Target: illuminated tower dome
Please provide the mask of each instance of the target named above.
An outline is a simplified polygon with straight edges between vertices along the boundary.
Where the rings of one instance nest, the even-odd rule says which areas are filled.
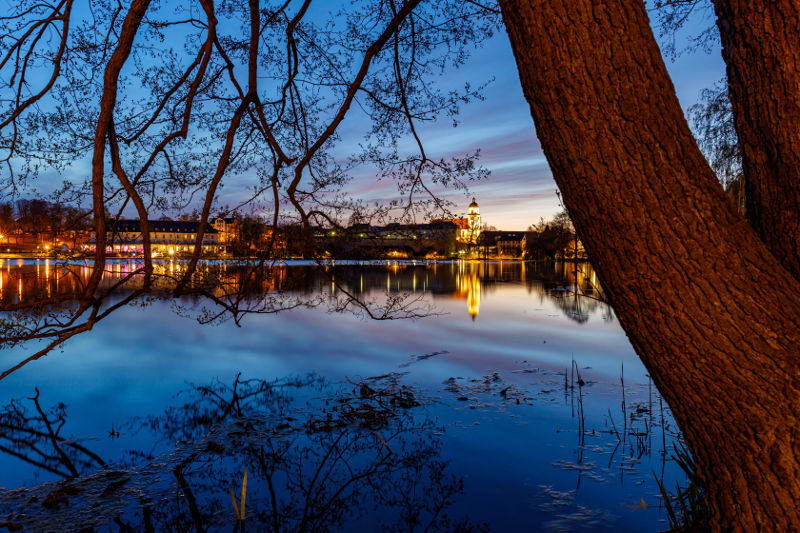
[[[479,211],[479,207],[474,197],[468,208],[468,223],[471,240],[474,244],[477,240],[481,230],[481,217]]]

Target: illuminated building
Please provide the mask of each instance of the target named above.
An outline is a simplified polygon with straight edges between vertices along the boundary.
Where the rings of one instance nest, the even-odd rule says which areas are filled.
[[[185,221],[171,221],[157,220],[148,222],[151,247],[153,255],[162,255],[187,254],[193,252],[199,226],[199,222]],[[111,220],[106,223],[106,252],[111,253],[144,253],[140,220]],[[219,233],[212,225],[206,225],[202,241],[201,253],[206,254],[213,254],[219,252]],[[88,244],[83,245],[85,251],[94,250],[96,246],[96,233],[92,230]]]
[[[212,223],[213,228],[218,232],[218,243],[220,252],[229,253],[231,244],[238,238],[239,232],[239,222],[237,219],[230,217],[220,217],[215,220]]]
[[[478,205],[474,197],[473,197],[472,201],[468,207],[468,213],[467,217],[468,221],[468,230],[467,241],[464,242],[476,243],[481,231],[481,218]]]
[[[582,242],[576,237],[570,239],[566,246],[556,254],[556,259],[587,259],[588,257]]]
[[[526,237],[526,232],[518,231],[483,231],[479,244],[487,254],[492,254],[498,257],[503,257],[516,258],[521,256],[522,254]]]
[[[457,237],[457,241],[463,243],[476,244],[481,233],[481,217],[478,205],[474,196],[468,207],[468,211],[467,216],[454,219],[448,219],[443,221],[454,223],[458,228]]]

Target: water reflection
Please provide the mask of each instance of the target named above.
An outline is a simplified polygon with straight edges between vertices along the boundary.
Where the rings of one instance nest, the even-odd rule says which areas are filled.
[[[245,465],[249,476],[247,523],[252,530],[374,530],[476,528],[487,522],[497,531],[541,529],[568,531],[611,527],[632,531],[665,529],[654,472],[672,488],[680,472],[665,460],[678,432],[605,302],[588,265],[499,262],[424,263],[406,262],[253,265],[207,262],[190,281],[197,292],[172,297],[173,278],[185,265],[175,261],[161,263],[150,291],[128,301],[141,279],[135,262],[110,262],[100,290],[114,290],[104,305],[125,304],[93,331],[64,345],[64,354],[43,359],[2,380],[6,410],[0,414],[0,485],[13,488],[0,493],[0,519],[36,530],[85,522],[103,530],[228,530],[234,527],[230,490],[240,491]],[[15,261],[3,264],[4,301],[79,293],[91,268],[81,264]],[[325,312],[346,309],[380,317],[417,316],[420,320],[355,321],[351,314]],[[0,352],[6,367],[28,356],[37,347],[19,346]],[[275,315],[249,315],[246,321],[225,320],[236,309],[289,310]],[[41,307],[47,320],[59,315],[56,304]],[[304,376],[312,369],[325,378],[275,379],[284,376]],[[26,322],[6,321],[8,329]],[[619,375],[624,361],[624,388]]]
[[[415,417],[411,411],[420,405],[411,389],[398,384],[394,377],[376,378],[352,384],[349,390],[337,390],[316,377],[267,382],[261,379],[237,379],[231,384],[215,382],[185,390],[185,402],[158,415],[134,419],[121,428],[125,432],[150,432],[153,441],[178,445],[162,455],[146,450],[127,450],[126,459],[109,466],[87,447],[59,434],[67,419],[63,403],[44,412],[37,395],[30,400],[34,412],[29,413],[22,401],[12,402],[0,415],[5,445],[0,450],[62,477],[68,481],[42,485],[32,490],[12,491],[0,496],[0,516],[6,516],[6,527],[56,531],[118,526],[122,531],[219,530],[232,526],[236,519],[229,495],[247,468],[245,522],[252,531],[325,531],[359,524],[359,529],[381,529],[385,531],[482,531],[486,528],[448,510],[463,490],[463,480],[452,473],[441,455],[440,428],[426,416]]]
[[[63,402],[50,407],[38,392],[31,398],[14,400],[0,412],[0,451],[7,455],[3,461],[19,460],[64,480],[0,493],[0,517],[13,529],[60,531],[85,530],[101,531],[244,530],[236,521],[230,494],[238,501],[245,468],[247,472],[245,524],[252,531],[324,531],[331,530],[392,531],[489,531],[488,517],[497,531],[535,527],[555,531],[594,530],[620,523],[620,510],[589,505],[595,490],[607,492],[610,485],[641,487],[656,468],[664,480],[666,446],[676,438],[658,394],[651,389],[614,408],[600,415],[592,389],[597,386],[577,364],[565,375],[522,367],[516,375],[535,378],[526,382],[493,372],[479,378],[451,377],[443,383],[443,396],[406,385],[400,372],[336,385],[315,375],[277,380],[235,378],[229,384],[217,380],[187,387],[179,393],[180,402],[157,413],[135,416],[117,423],[105,437],[81,438],[64,435],[71,421]],[[570,424],[557,429],[559,451],[538,457],[546,449],[517,421],[514,435],[505,435],[504,423],[483,431],[477,426],[481,411],[501,420],[536,409],[553,401],[571,409]],[[486,467],[497,476],[508,467],[536,474],[536,504],[509,516],[497,513],[511,497],[488,486],[476,487]],[[526,448],[528,460],[467,449],[471,465],[458,460],[459,426],[468,423],[473,441],[494,450]],[[653,491],[638,489],[621,507],[638,519],[657,501]],[[475,507],[465,489],[465,476],[472,478],[471,490],[480,490],[481,505]],[[511,498],[518,505],[531,497],[531,487],[518,487],[520,494]],[[125,447],[138,440],[147,444],[136,448]],[[441,354],[429,354],[415,359],[416,363]],[[545,464],[558,476],[541,470]],[[459,416],[459,404],[468,409]]]
[[[529,293],[556,301],[566,316],[579,323],[584,323],[590,314],[599,311],[608,319],[612,318],[611,308],[606,304],[594,271],[589,263],[555,262],[414,262],[339,262],[320,266],[303,262],[285,262],[257,267],[244,263],[207,261],[200,264],[188,287],[189,294],[210,296],[218,304],[238,298],[252,301],[270,293],[311,296],[325,293],[335,297],[344,294],[353,298],[380,293],[389,295],[426,293],[465,300],[467,314],[474,320],[479,316],[482,296],[494,292],[506,284],[522,284]],[[78,298],[92,274],[91,264],[43,260],[14,262],[0,259],[0,296],[0,306],[6,307],[28,302],[47,301],[54,296]],[[110,262],[98,289],[99,293],[111,290],[118,294],[127,294],[143,289],[144,275],[136,273],[143,265],[134,261]],[[149,283],[150,293],[168,297],[188,265],[179,261],[155,263],[153,278]]]

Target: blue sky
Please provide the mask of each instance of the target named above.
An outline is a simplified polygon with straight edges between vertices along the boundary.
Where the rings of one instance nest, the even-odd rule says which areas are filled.
[[[439,82],[456,89],[468,81],[474,86],[493,80],[484,91],[485,99],[464,105],[458,118],[461,125],[454,129],[447,119],[423,126],[421,135],[428,153],[437,157],[466,154],[480,148],[482,156],[480,162],[492,172],[487,180],[471,183],[468,191],[441,191],[442,196],[456,204],[456,212],[465,211],[472,197],[476,197],[481,209],[483,222],[505,230],[523,229],[543,217],[547,219],[560,210],[555,183],[535,134],[533,123],[521,88],[507,34],[500,32],[475,51],[467,64],[457,71],[446,73]],[[667,67],[672,77],[678,97],[684,110],[696,103],[700,92],[724,76],[724,65],[718,48],[709,53],[701,51],[683,53],[675,61],[667,60]],[[354,195],[366,200],[387,201],[399,197],[393,182],[376,182],[372,170],[364,168],[354,172],[355,178],[349,189]],[[343,149],[361,140],[362,120],[356,113],[342,124]],[[696,17],[677,38],[693,35],[713,21]]]
[[[501,32],[474,53],[468,64],[458,71],[447,75],[448,82],[456,86],[468,80],[476,84],[495,78],[485,91],[485,100],[471,103],[462,107],[459,126],[455,128],[444,120],[423,130],[423,140],[428,151],[442,156],[463,154],[481,148],[481,163],[492,172],[487,180],[470,184],[469,193],[458,191],[444,192],[444,196],[465,211],[473,195],[478,199],[483,222],[506,230],[523,229],[543,217],[547,219],[560,210],[554,181],[535,134],[533,123],[521,88],[507,35]],[[678,97],[684,110],[697,102],[700,91],[724,76],[724,64],[718,49],[709,53],[701,51],[683,54],[674,61],[667,60],[667,67],[672,77]],[[388,200],[396,197],[393,184],[372,181],[370,172],[366,170],[357,179],[352,190],[365,199]],[[696,21],[694,28],[704,22]]]
[[[486,100],[463,110],[461,132],[448,138],[454,151],[466,151],[474,147],[482,147],[482,163],[493,172],[487,181],[471,187],[480,204],[482,217],[485,222],[501,229],[523,229],[541,217],[548,218],[559,210],[555,184],[538,142],[528,108],[523,96],[507,36],[503,34],[495,37],[485,49],[478,51],[468,67],[478,78],[490,73],[496,76],[496,82],[487,89]],[[710,86],[724,76],[725,67],[719,51],[715,49],[710,53],[699,51],[682,55],[674,61],[667,60],[666,64],[684,111],[697,102],[701,90]],[[462,199],[462,205],[465,210],[468,200]]]

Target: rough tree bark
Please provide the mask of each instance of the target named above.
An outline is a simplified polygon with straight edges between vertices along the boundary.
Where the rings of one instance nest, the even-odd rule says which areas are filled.
[[[800,4],[792,0],[772,0],[766,2],[714,0],[716,9],[736,127],[742,152],[747,216],[754,228],[773,254],[800,280],[800,163],[800,36]]]
[[[714,530],[800,530],[800,373],[800,283],[785,269],[726,198],[690,133],[640,0],[501,0],[503,15],[541,144],[567,207],[625,331],[676,416],[708,489]]]

